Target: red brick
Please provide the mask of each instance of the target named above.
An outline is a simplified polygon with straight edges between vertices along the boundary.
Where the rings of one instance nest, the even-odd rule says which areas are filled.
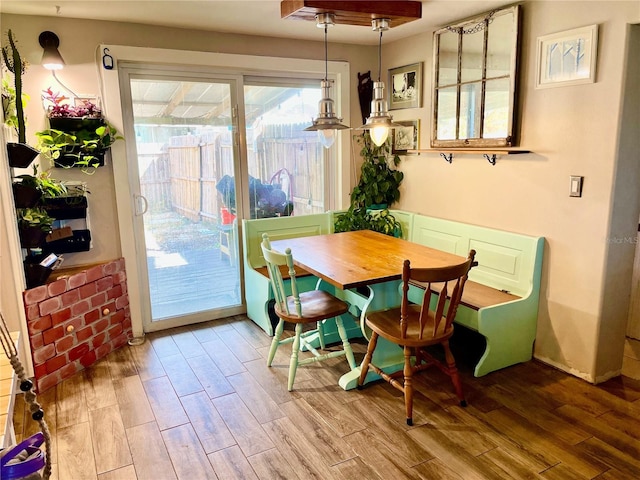
[[[80,293],[78,289],[73,289],[62,294],[61,296],[62,306],[65,307],[74,304],[80,300]]]
[[[57,340],[63,337],[65,332],[62,326],[56,326],[58,327],[51,328],[43,332],[43,341],[46,345],[54,343]]]
[[[82,317],[76,317],[62,325],[66,332],[69,326],[73,327],[72,331],[77,330],[85,326],[84,322]]]
[[[112,261],[111,263],[105,264],[103,270],[105,275],[112,275],[117,272],[118,268],[118,264],[117,261]]]
[[[125,318],[125,311],[123,310],[117,310],[110,318],[110,324],[113,325],[118,324],[123,322]]]
[[[46,285],[42,285],[35,288],[31,289],[25,291],[23,296],[25,305],[30,305],[38,303],[46,299],[47,297],[47,289]]]
[[[91,339],[91,343],[93,348],[96,349],[100,346],[103,345],[106,339],[106,333],[102,332],[95,336]]]
[[[58,354],[62,354],[70,350],[76,343],[74,337],[71,335],[67,335],[56,342],[56,350]]]
[[[123,329],[129,334],[131,334],[132,326],[131,319],[128,317],[126,317],[124,321],[122,323]]]
[[[55,297],[44,300],[39,305],[40,315],[43,316],[47,315],[61,308],[61,301],[60,297]]]
[[[75,304],[71,307],[72,311],[72,315],[75,316],[81,315],[89,311],[91,307],[89,301],[85,300],[84,300]]]
[[[122,286],[120,285],[115,285],[114,287],[108,290],[107,295],[108,299],[114,299],[118,297],[122,296]]]
[[[46,375],[47,373],[46,369],[46,365],[42,364],[35,366],[34,367],[34,374],[36,379],[40,378]]]
[[[30,335],[36,334],[41,332],[47,329],[51,328],[52,324],[51,315],[46,315],[34,321],[28,323],[28,330]]]
[[[71,309],[69,308],[65,308],[65,309],[57,311],[51,315],[53,325],[57,325],[64,322],[69,319],[71,318]]]
[[[49,359],[55,356],[55,345],[51,344],[38,349],[33,352],[33,361],[35,365],[43,364]]]
[[[74,361],[77,360],[83,356],[90,351],[90,347],[88,343],[83,343],[78,345],[69,351],[68,356],[70,361]]]
[[[126,274],[124,271],[117,273],[117,279],[115,283],[119,284],[123,286],[123,288],[126,288]]]
[[[128,295],[124,295],[116,299],[116,308],[118,309],[122,309],[129,305],[129,300]]]
[[[114,339],[115,338],[122,333],[123,329],[121,324],[118,324],[108,330],[108,334],[110,339]]]
[[[39,394],[40,394],[51,388],[61,382],[59,374],[58,373],[54,373],[38,379],[37,382],[37,390]],[[46,419],[46,412],[45,417]]]
[[[114,350],[122,346],[126,343],[128,339],[127,335],[123,333],[116,338],[111,342],[113,349]]]
[[[91,297],[90,302],[91,300],[91,306],[94,307],[98,307],[104,304],[107,300],[107,295],[105,292],[101,292]]]
[[[113,314],[116,310],[116,306],[115,302],[111,302],[102,306],[101,311],[104,317],[105,316]]]
[[[60,369],[60,376],[63,380],[68,378],[72,376],[76,373],[82,370],[82,366],[77,363],[78,362],[75,362],[67,364]]]
[[[99,280],[96,281],[96,287],[98,292],[101,292],[106,291],[112,287],[113,285],[113,278],[110,276],[99,279]]]
[[[76,337],[79,342],[81,342],[93,336],[93,332],[92,327],[88,326],[76,331]]]
[[[51,373],[63,367],[67,362],[66,355],[60,355],[58,356],[53,358],[47,361],[46,363],[47,373]]]
[[[103,265],[99,265],[91,268],[86,271],[87,282],[93,282],[103,277],[104,277]]]
[[[79,288],[80,296],[83,299],[88,298],[96,294],[97,293],[96,284],[97,283],[93,282],[85,285]]]
[[[34,320],[38,318],[39,318],[40,314],[39,313],[39,308],[37,304],[33,304],[35,305],[30,305],[25,307],[26,315],[27,320]]]
[[[84,320],[87,325],[99,319],[100,317],[100,311],[97,309],[91,311],[84,315]]]
[[[80,272],[69,277],[68,281],[69,289],[76,288],[77,288],[85,284],[86,284],[87,281],[85,272]]]
[[[96,334],[106,330],[109,325],[109,319],[105,318],[102,318],[92,326]]]
[[[59,279],[47,285],[48,293],[49,297],[53,297],[58,296],[67,291],[67,283],[66,279]]]
[[[95,351],[90,351],[80,359],[80,362],[85,368],[90,366],[91,365],[95,362],[97,358],[96,353]]]
[[[31,351],[35,350],[44,346],[44,342],[42,337],[42,333],[38,333],[36,334],[30,335],[30,339]]]
[[[97,359],[103,358],[103,357],[107,355],[112,351],[112,346],[108,343],[106,343],[102,345],[95,349]]]

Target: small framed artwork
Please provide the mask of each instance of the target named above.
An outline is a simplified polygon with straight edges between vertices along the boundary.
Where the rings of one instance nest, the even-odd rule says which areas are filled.
[[[393,122],[401,126],[393,128],[392,139],[392,153],[397,154],[407,154],[407,150],[414,150],[419,148],[419,120],[413,120],[411,121],[403,121]]]
[[[537,43],[536,89],[596,82],[595,81],[597,54],[597,24],[539,37]]]
[[[389,69],[389,83],[390,95],[389,109],[416,108],[421,107],[422,87],[422,62],[410,65]]]

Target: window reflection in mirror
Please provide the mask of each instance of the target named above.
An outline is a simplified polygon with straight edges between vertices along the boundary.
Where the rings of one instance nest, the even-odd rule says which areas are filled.
[[[433,127],[431,143],[432,147],[502,147],[514,145],[514,116],[519,5],[493,11],[434,32],[434,56]]]

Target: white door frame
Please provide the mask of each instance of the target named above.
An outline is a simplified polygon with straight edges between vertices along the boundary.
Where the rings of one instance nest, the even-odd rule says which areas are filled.
[[[99,72],[102,85],[104,111],[112,124],[119,130],[124,132],[122,105],[118,66],[118,62],[127,62],[172,65],[210,71],[214,69],[219,72],[227,71],[229,74],[282,76],[282,72],[291,72],[304,76],[324,76],[325,61],[201,52],[135,47],[116,45],[100,45],[99,51],[109,55],[113,60],[114,69],[100,68]],[[111,151],[122,256],[126,263],[128,292],[133,333],[134,337],[142,337],[144,333],[144,323],[145,313],[140,300],[139,287],[141,280],[137,266],[138,254],[133,229],[135,207],[134,196],[129,186],[130,165],[127,160],[129,152],[125,135],[125,142],[116,142],[112,147]],[[329,62],[328,67],[332,77],[335,78],[335,98],[344,118],[350,118],[349,103],[349,66],[347,62]],[[334,148],[339,148],[343,160],[335,173],[337,185],[335,203],[339,207],[344,206],[350,187],[349,171],[350,141],[342,141],[339,134]],[[244,132],[240,128],[239,135],[244,136]],[[244,146],[244,137],[239,143]]]

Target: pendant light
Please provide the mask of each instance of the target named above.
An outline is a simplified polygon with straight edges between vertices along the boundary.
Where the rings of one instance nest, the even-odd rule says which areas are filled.
[[[371,138],[375,145],[380,146],[385,143],[389,134],[389,130],[397,127],[388,111],[387,101],[384,92],[384,83],[380,80],[381,70],[381,52],[382,36],[383,32],[389,29],[389,19],[372,19],[372,30],[380,32],[379,43],[379,61],[378,80],[374,82],[373,89],[373,99],[371,102],[371,112],[364,125],[357,129],[369,130]]]
[[[333,80],[328,80],[328,52],[327,33],[328,27],[334,25],[334,15],[331,13],[321,13],[316,15],[317,27],[324,28],[325,62],[325,76],[321,83],[322,93],[322,97],[318,104],[319,113],[317,119],[313,120],[313,125],[305,129],[305,131],[317,131],[320,142],[326,148],[330,148],[334,143],[336,130],[347,129],[350,127],[341,124],[342,119],[337,117],[334,112],[334,102],[330,95],[330,91]]]

